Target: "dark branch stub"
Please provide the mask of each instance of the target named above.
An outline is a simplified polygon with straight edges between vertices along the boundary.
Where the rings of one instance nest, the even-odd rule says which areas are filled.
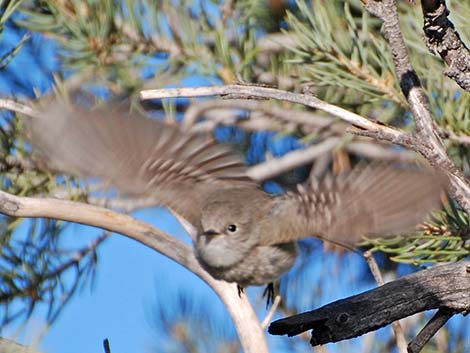
[[[110,345],[109,340],[110,339],[106,338],[103,340],[103,344],[104,352],[107,353],[111,353]]]
[[[419,353],[427,342],[431,339],[434,335],[455,313],[451,311],[444,309],[439,309],[433,317],[418,334],[408,345],[408,353]]]
[[[398,320],[420,312],[436,309],[440,309],[436,315],[417,337],[421,346],[430,339],[433,334],[454,314],[470,310],[470,274],[467,270],[470,262],[462,262],[444,265],[439,265],[401,278],[369,291],[334,302],[312,311],[303,313],[275,321],[269,326],[269,333],[276,335],[285,335],[292,336],[297,335],[308,330],[312,330],[311,344],[314,346],[343,340],[359,336],[368,332],[376,330]],[[420,350],[412,350],[416,353]]]

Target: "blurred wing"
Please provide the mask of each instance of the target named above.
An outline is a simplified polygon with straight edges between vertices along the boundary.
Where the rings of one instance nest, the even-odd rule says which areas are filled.
[[[283,243],[298,240],[307,236],[314,236],[340,244],[354,246],[364,236],[384,236],[402,233],[410,230],[424,220],[427,214],[440,206],[441,192],[446,189],[447,179],[442,175],[426,170],[421,171],[395,168],[383,165],[358,166],[349,174],[334,178],[328,177],[320,183],[315,182],[307,187],[298,186],[298,192],[279,197],[273,209],[272,216],[280,226],[275,230],[276,235],[262,240],[263,244]]]
[[[60,171],[77,175],[100,177],[124,193],[154,197],[157,204],[169,207],[194,225],[200,218],[199,214],[205,193],[218,187],[257,186],[254,182],[245,175],[246,167],[240,156],[227,146],[218,144],[208,135],[194,134],[182,132],[178,127],[134,114],[124,114],[120,111],[110,109],[91,111],[56,103],[43,110],[39,118],[32,119],[30,126],[31,141],[33,146],[40,151],[50,165]]]

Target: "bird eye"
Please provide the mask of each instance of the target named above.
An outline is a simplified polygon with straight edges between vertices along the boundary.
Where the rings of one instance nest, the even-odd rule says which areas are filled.
[[[227,230],[230,232],[235,232],[237,230],[237,226],[233,224],[231,224],[227,226]]]

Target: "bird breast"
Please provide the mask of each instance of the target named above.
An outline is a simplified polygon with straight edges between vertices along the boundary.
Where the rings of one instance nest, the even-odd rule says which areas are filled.
[[[252,249],[251,252],[230,266],[225,268],[211,266],[198,254],[198,258],[203,268],[211,274],[215,279],[224,280],[228,282],[235,282],[243,287],[254,285],[263,285],[278,280],[280,276],[289,270],[293,265],[297,256],[297,245],[294,241],[290,243],[280,244],[268,246],[257,246]]]

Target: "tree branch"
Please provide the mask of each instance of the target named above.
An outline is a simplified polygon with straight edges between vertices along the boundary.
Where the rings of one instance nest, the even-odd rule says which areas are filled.
[[[410,134],[395,128],[378,123],[309,95],[290,92],[272,88],[242,85],[234,85],[188,88],[179,88],[148,90],[141,91],[140,96],[142,100],[153,99],[187,97],[220,96],[233,99],[273,99],[296,103],[324,111],[345,121],[356,127],[352,132],[407,147],[423,155],[430,163],[448,174],[451,183],[450,188],[451,194],[470,215],[470,186],[466,178],[450,159],[434,128],[433,120],[425,96],[418,79],[409,62],[400,29],[396,30],[394,26],[398,25],[398,15],[392,12],[397,9],[392,0],[388,0],[379,3],[374,1],[367,2],[367,7],[371,7],[379,14],[384,15],[381,7],[387,6],[387,18],[393,15],[394,21],[387,26],[392,33],[393,43],[398,43],[399,49],[393,51],[399,71],[403,90],[406,95],[416,122],[417,130],[415,134]]]
[[[125,235],[149,247],[174,260],[194,273],[206,282],[217,293],[228,309],[236,328],[244,351],[248,353],[262,352],[267,353],[268,349],[264,332],[254,311],[246,296],[239,297],[236,285],[213,279],[199,264],[191,248],[185,244],[146,223],[129,216],[96,206],[76,202],[47,198],[39,198],[19,197],[0,191],[0,213],[14,217],[23,217],[36,218],[40,217],[56,219],[89,225]]]
[[[32,108],[27,105],[20,103],[17,102],[11,99],[0,99],[0,109],[4,109],[16,112],[24,115],[30,117],[38,117],[38,115]]]
[[[373,276],[379,286],[383,286],[385,284],[381,273],[377,263],[371,251],[365,251],[364,255]],[[403,329],[399,321],[392,322],[392,328],[394,332],[396,341],[397,343],[397,347],[400,353],[407,353],[407,346],[405,337]]]
[[[209,110],[220,109],[237,109],[260,112],[285,122],[290,122],[299,125],[307,125],[316,128],[322,128],[334,126],[331,119],[312,112],[282,108],[268,102],[242,99],[218,100],[205,100],[191,104],[185,113],[182,125],[183,128],[189,128],[194,125],[196,119]],[[334,130],[338,132],[345,132],[345,124],[338,124]]]
[[[4,338],[0,338],[0,352],[7,353],[40,353],[40,352],[33,348],[21,345],[11,340],[6,339]]]
[[[441,127],[440,129],[439,127],[439,133],[442,138],[445,138],[450,140],[459,144],[470,145],[470,136],[461,134],[459,135],[454,132],[453,132],[451,128],[446,129]]]
[[[400,27],[396,0],[386,0],[380,1],[370,0],[365,3],[365,8],[371,13],[379,18],[383,21],[383,28],[385,37],[389,43],[391,49],[396,71],[400,80],[401,89],[407,100],[415,121],[416,129],[411,142],[412,146],[411,148],[422,155],[428,160],[430,164],[448,173],[450,180],[450,191],[452,195],[468,214],[470,214],[470,186],[465,176],[450,159],[436,129],[433,117],[430,110],[427,98],[422,87],[419,79],[410,62],[406,47]]]
[[[345,121],[361,129],[368,131],[379,139],[398,144],[405,145],[409,144],[410,135],[405,132],[399,130],[373,121],[334,105],[325,102],[311,95],[295,93],[272,88],[256,86],[242,85],[228,85],[224,86],[214,86],[206,87],[165,89],[145,90],[140,92],[140,96],[141,100],[183,97],[191,97],[220,96],[232,99],[244,98],[247,99],[272,99],[301,104],[306,106],[324,111]]]
[[[408,353],[418,353],[422,350],[424,346],[434,335],[454,314],[453,312],[445,309],[439,309],[433,317],[418,334],[408,345]]]
[[[470,91],[470,52],[461,39],[452,22],[448,19],[449,11],[444,0],[422,0],[421,3],[424,19],[424,31],[426,44],[431,53],[440,55],[448,66],[444,73],[466,91]]]
[[[423,311],[435,309],[444,309],[453,314],[470,310],[470,262],[456,263],[436,266],[401,278],[369,291],[334,302],[312,311],[303,313],[273,322],[270,326],[268,331],[272,334],[293,336],[312,329],[311,343],[313,346],[352,338],[378,329],[395,321]]]
[[[255,180],[260,181],[268,179],[280,174],[311,162],[315,159],[327,153],[336,147],[340,141],[340,138],[336,137],[331,137],[319,143],[300,150],[293,151],[282,157],[269,160],[266,162],[258,164],[249,168],[246,175]]]

